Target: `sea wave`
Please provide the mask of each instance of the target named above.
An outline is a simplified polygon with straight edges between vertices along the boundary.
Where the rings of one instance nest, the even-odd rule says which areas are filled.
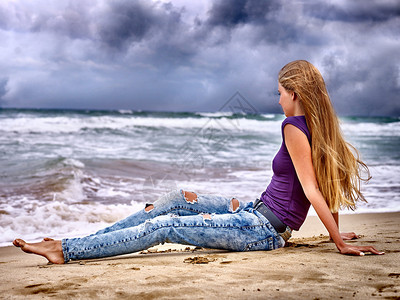
[[[352,122],[347,123],[343,122],[341,124],[342,131],[347,135],[368,136],[387,136],[400,137],[400,122],[381,123],[369,122],[364,122],[356,123]]]
[[[158,130],[161,128],[171,128],[196,129],[201,130],[207,128],[212,128],[218,131],[242,131],[244,130],[262,132],[272,132],[280,126],[281,120],[274,120],[268,119],[268,123],[260,122],[259,118],[257,119],[235,118],[221,117],[223,118],[159,118],[149,117],[143,118],[132,116],[128,117],[116,116],[92,116],[83,118],[79,117],[70,117],[60,116],[58,117],[32,118],[6,118],[0,119],[0,132],[19,134],[61,133],[77,133],[81,131],[94,130],[114,130],[129,131],[138,128],[153,128]]]
[[[38,241],[45,237],[62,238],[81,236],[93,233],[106,226],[131,214],[142,207],[138,203],[106,205],[100,203],[80,204],[71,205],[62,201],[55,200],[45,204],[39,201],[31,199],[25,199],[24,203],[29,203],[30,208],[29,213],[24,213],[17,209],[7,208],[0,211],[0,246],[10,245],[12,240],[18,237],[22,237],[30,241]]]
[[[146,202],[152,203],[161,194],[171,189],[182,188],[202,193],[217,194],[236,197],[242,201],[252,201],[264,191],[272,176],[271,162],[282,141],[280,128],[284,116],[279,114],[248,115],[229,112],[156,112],[116,111],[0,110],[0,244],[8,243],[17,236],[34,240],[42,238],[44,233],[54,237],[76,236],[91,233],[143,207]],[[400,171],[399,139],[400,129],[400,118],[347,118],[341,118],[341,126],[346,137],[359,149],[363,159],[370,167],[372,180],[362,188],[369,203],[361,204],[358,212],[398,211],[400,207],[400,186],[397,178]]]

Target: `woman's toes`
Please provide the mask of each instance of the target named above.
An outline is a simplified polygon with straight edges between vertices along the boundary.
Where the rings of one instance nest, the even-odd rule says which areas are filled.
[[[55,240],[51,238],[47,238],[47,237],[42,240],[44,241],[53,241]]]
[[[15,239],[13,242],[14,246],[21,248],[21,250],[27,253],[32,253],[32,249],[31,245],[25,242],[24,240],[20,239]]]
[[[16,239],[13,241],[13,245],[17,247],[23,247],[26,243],[24,240],[20,239]]]

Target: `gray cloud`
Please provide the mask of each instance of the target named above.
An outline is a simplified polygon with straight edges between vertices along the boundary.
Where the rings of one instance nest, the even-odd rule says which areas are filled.
[[[0,28],[3,29],[7,29],[8,21],[8,16],[7,11],[4,7],[0,6]]]
[[[73,39],[82,38],[86,38],[90,36],[89,22],[89,18],[82,6],[72,5],[68,5],[63,11],[59,12],[39,12],[32,21],[30,25],[30,30],[33,32],[49,32],[53,33],[57,35],[65,36],[69,37]]]
[[[100,18],[99,31],[99,35],[102,41],[111,48],[121,49],[126,43],[139,42],[152,30],[160,29],[165,16],[165,11],[155,9],[156,4],[150,2],[130,1],[121,1],[110,2],[108,8]]]
[[[324,75],[336,109],[340,114],[399,115],[400,59],[397,30],[400,26],[399,5],[397,1],[357,1],[347,2],[303,1],[225,0],[214,1],[206,0],[202,6],[189,1],[178,4],[140,0],[132,1],[125,0],[107,1],[103,0],[59,1],[49,7],[47,0],[38,0],[32,3],[21,0],[0,2],[0,38],[5,45],[0,50],[2,76],[9,79],[3,85],[3,106],[30,107],[169,110],[215,110],[238,90],[259,110],[265,112],[281,112],[275,95],[277,71],[289,61],[296,59],[307,59],[316,65]]]
[[[352,61],[348,61],[344,64],[340,62],[340,58],[336,57],[325,57],[323,64],[330,72],[327,80],[329,88],[334,99],[342,99],[336,104],[338,110],[342,112],[357,110],[359,115],[385,115],[389,114],[396,115],[400,115],[400,104],[398,100],[398,95],[400,92],[400,85],[396,81],[399,77],[399,69],[391,61],[384,58],[372,60],[367,64],[360,64],[356,59]]]
[[[386,1],[381,1],[377,0],[371,1],[366,1],[358,0],[356,1],[346,1],[341,3],[319,2],[311,2],[305,5],[306,13],[318,18],[328,21],[358,22],[366,23],[377,22],[384,22],[400,16],[400,2],[396,0]]]
[[[272,13],[277,11],[281,7],[280,2],[275,0],[271,1],[245,0],[229,1],[225,1],[215,1],[209,12],[208,24],[215,26],[235,27],[237,25],[250,23],[267,24],[271,18]]]
[[[0,80],[0,107],[6,102],[4,98],[4,97],[7,93],[7,88],[8,78],[3,78],[1,79]]]
[[[302,30],[303,26],[293,24],[293,19],[279,20],[277,16],[282,10],[282,1],[271,0],[271,1],[248,0],[232,1],[214,1],[209,13],[206,23],[210,27],[209,30],[213,30],[213,27],[222,27],[230,30],[234,30],[241,26],[249,25],[253,27],[253,42],[277,43],[282,46],[286,43],[294,41],[298,39],[299,34]]]

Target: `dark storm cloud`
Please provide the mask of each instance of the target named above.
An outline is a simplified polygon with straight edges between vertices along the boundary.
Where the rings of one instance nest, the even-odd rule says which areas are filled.
[[[142,0],[107,0],[55,1],[50,5],[48,1],[5,0],[0,3],[0,38],[4,46],[0,47],[0,65],[1,75],[0,94],[3,105],[22,107],[52,107],[166,110],[214,110],[238,90],[259,110],[265,112],[281,112],[275,94],[277,73],[284,64],[295,59],[307,59],[321,69],[339,114],[399,114],[400,61],[398,32],[400,22],[398,1],[310,1],[218,0],[166,2]]]
[[[337,57],[325,57],[322,64],[329,72],[326,77],[329,90],[333,100],[340,100],[335,102],[337,110],[344,114],[348,111],[355,112],[360,115],[400,115],[400,104],[398,96],[400,92],[399,78],[399,71],[398,66],[394,65],[392,61],[384,58],[372,60],[367,64],[359,64],[356,59],[347,61],[344,66]]]
[[[383,22],[400,16],[400,2],[396,0],[388,1],[381,1],[377,0],[373,1],[368,1],[359,0],[355,1],[347,1],[342,3],[341,5],[327,2],[310,2],[305,5],[306,13],[318,18],[325,20],[349,22]]]
[[[279,1],[274,1],[241,0],[233,1],[221,0],[219,1],[214,1],[209,13],[208,23],[213,26],[218,26],[233,27],[241,24],[252,23],[257,23],[264,24],[268,23],[271,13],[278,10],[281,6]]]
[[[128,1],[117,1],[115,2],[110,2],[110,7],[103,13],[104,15],[100,18],[99,33],[101,40],[110,47],[113,48],[121,49],[125,44],[133,42],[139,42],[147,35],[151,29],[156,30],[161,28],[162,22],[165,18],[165,11],[153,9],[155,5],[150,2]]]
[[[196,53],[196,47],[201,45],[202,34],[188,34],[186,26],[181,19],[182,9],[174,7],[172,4],[146,1],[139,1],[117,0],[119,1],[107,2],[104,8],[95,15],[98,21],[92,20],[94,31],[93,42],[100,42],[106,52],[111,50],[116,52],[116,55],[125,55],[129,48],[144,46],[149,51],[141,58],[159,66],[166,65],[176,65],[185,64],[186,60]]]
[[[282,9],[282,1],[273,0],[269,1],[249,0],[230,1],[224,0],[218,1],[214,1],[209,13],[206,23],[212,29],[212,27],[222,27],[231,30],[241,26],[248,25],[253,26],[252,38],[253,42],[279,43],[281,45],[298,39],[299,35],[303,28],[301,26],[293,24],[292,20],[288,19],[289,23],[284,20],[278,20],[276,16],[278,12]]]

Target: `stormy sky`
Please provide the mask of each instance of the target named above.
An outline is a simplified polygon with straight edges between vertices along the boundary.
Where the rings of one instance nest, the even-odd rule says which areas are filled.
[[[263,0],[191,0],[161,1],[139,0],[1,0],[0,5],[0,107],[40,108],[113,109],[184,111],[217,111],[237,90],[260,112],[281,112],[278,102],[276,77],[281,67],[288,62],[297,59],[306,59],[318,67],[325,78],[334,105],[339,115],[400,115],[400,2],[396,0],[321,0],[317,1]]]

